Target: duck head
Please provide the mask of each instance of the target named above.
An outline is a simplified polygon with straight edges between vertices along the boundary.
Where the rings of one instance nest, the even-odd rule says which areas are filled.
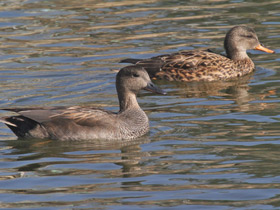
[[[248,58],[246,51],[246,50],[251,49],[260,50],[269,53],[274,53],[274,51],[264,47],[259,41],[257,36],[255,32],[252,28],[245,26],[235,26],[227,32],[224,42],[224,47],[229,58],[235,60],[239,60],[243,59]]]
[[[118,73],[116,77],[116,85],[118,93],[119,93],[119,91],[123,92],[127,91],[136,94],[142,89],[156,93],[165,95],[167,93],[166,92],[159,88],[153,83],[152,82],[148,74],[144,68],[131,65],[133,66],[127,66],[121,69]]]

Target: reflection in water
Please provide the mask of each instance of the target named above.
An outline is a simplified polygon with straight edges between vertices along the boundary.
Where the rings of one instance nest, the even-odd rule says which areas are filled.
[[[173,85],[179,89],[177,94],[178,94],[185,97],[191,98],[198,97],[196,98],[201,98],[209,96],[229,96],[236,98],[237,101],[242,100],[245,96],[249,96],[247,91],[249,88],[248,84],[252,76],[252,74],[243,77],[237,80],[226,81],[204,82],[194,82],[182,83],[174,82]]]
[[[71,204],[104,205],[104,200],[114,205],[119,205],[119,199],[130,205],[142,205],[143,203],[135,200],[142,198],[146,205],[158,205],[160,199],[151,192],[176,191],[194,198],[188,202],[194,205],[217,205],[217,202],[228,202],[226,197],[212,200],[198,201],[195,197],[199,195],[215,193],[217,197],[224,191],[249,190],[253,188],[264,189],[268,187],[277,189],[279,184],[260,183],[256,185],[254,181],[263,179],[268,175],[273,175],[273,164],[265,165],[266,161],[276,161],[274,152],[269,152],[265,157],[264,163],[257,161],[252,163],[251,160],[262,157],[264,150],[277,152],[277,148],[272,149],[270,144],[264,147],[255,146],[248,148],[242,145],[228,146],[224,145],[216,146],[214,150],[209,146],[198,143],[183,144],[177,141],[172,144],[162,143],[159,149],[155,144],[153,151],[143,152],[140,145],[150,143],[146,138],[137,142],[127,142],[123,145],[99,145],[88,143],[64,143],[49,141],[39,141],[27,142],[13,141],[7,142],[14,152],[7,155],[12,157],[18,155],[17,163],[23,162],[17,166],[18,173],[12,179],[22,179],[27,181],[33,177],[33,188],[27,189],[23,186],[16,189],[10,189],[6,186],[7,190],[1,190],[5,193],[32,195],[48,195],[50,200],[54,197],[53,193],[75,194],[79,200],[74,199]],[[57,204],[68,205],[66,200],[62,198],[56,198],[56,202],[50,201],[34,201],[34,205],[52,206]],[[181,196],[169,195],[170,199],[165,200],[166,204],[170,203],[185,204]],[[41,183],[40,188],[36,187],[39,177],[54,177],[58,181]],[[83,184],[67,186],[65,180],[83,180]],[[249,205],[252,201],[245,200],[231,203],[230,205]],[[20,205],[16,202],[5,204],[4,208],[15,208]],[[262,199],[262,202],[280,202],[275,198],[270,199]],[[251,170],[255,167],[261,167],[262,171],[258,174]],[[30,206],[31,202],[25,201],[20,204],[24,208]],[[83,198],[84,193],[94,195],[91,199]],[[249,183],[242,183],[239,179],[247,179]],[[108,191],[113,192],[112,196],[105,195]],[[227,183],[224,179],[231,179],[231,183]],[[250,178],[251,171],[255,175]],[[167,178],[173,173],[173,178]],[[202,156],[197,160],[196,155]],[[110,178],[110,182],[103,182]],[[177,156],[185,158],[173,158]],[[234,174],[239,172],[240,176]],[[274,171],[277,175],[277,170]]]
[[[274,209],[279,207],[279,177],[278,173],[279,129],[279,54],[269,55],[249,50],[250,56],[257,66],[256,72],[239,80],[213,83],[192,83],[184,84],[156,81],[161,88],[168,90],[169,94],[164,97],[143,93],[139,96],[139,104],[143,106],[151,121],[151,133],[136,141],[131,142],[64,142],[32,140],[28,141],[16,141],[14,136],[4,125],[0,124],[1,149],[0,154],[1,208],[70,209],[162,209],[166,207],[170,209]],[[0,4],[0,63],[0,107],[95,105],[108,107],[114,112],[118,104],[114,85],[115,73],[111,70],[123,67],[118,61],[128,57],[148,58],[156,55],[191,49],[214,49],[223,54],[222,40],[226,31],[234,25],[246,24],[254,28],[262,41],[269,47],[279,52],[279,1],[199,1],[145,1],[101,1],[97,0],[67,1],[40,1],[34,0],[18,1],[2,0]]]

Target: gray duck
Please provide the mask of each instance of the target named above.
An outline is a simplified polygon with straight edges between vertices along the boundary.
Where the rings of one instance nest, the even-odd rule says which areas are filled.
[[[116,76],[116,87],[119,101],[120,111],[116,113],[97,108],[76,106],[68,107],[46,107],[24,108],[6,108],[1,110],[11,111],[20,114],[16,116],[1,117],[0,121],[4,122],[19,138],[36,138],[43,139],[66,140],[84,140],[105,139],[109,140],[132,139],[139,137],[147,133],[149,129],[149,120],[146,114],[140,107],[136,98],[137,93],[142,89],[161,94],[167,94],[152,83],[148,74],[142,67],[132,66],[128,66],[121,69]]]
[[[253,49],[263,51],[269,53],[274,53],[274,51],[264,47],[259,41],[255,32],[252,28],[245,26],[235,26],[227,32],[224,42],[224,46],[227,55],[225,56],[211,52],[212,51],[194,50],[183,51],[175,53],[157,56],[149,59],[130,59],[130,58],[122,60],[121,63],[132,63],[138,66],[144,67],[147,71],[152,79],[164,79],[170,81],[181,81],[185,82],[194,81],[212,81],[233,79],[250,73],[254,70],[255,66],[253,62],[247,54],[246,50]]]

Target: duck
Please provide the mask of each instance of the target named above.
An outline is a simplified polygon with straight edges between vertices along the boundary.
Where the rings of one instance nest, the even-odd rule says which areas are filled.
[[[255,67],[253,62],[247,54],[246,50],[253,49],[263,51],[269,53],[275,53],[274,51],[265,47],[260,43],[255,31],[248,26],[238,25],[230,29],[227,33],[224,40],[224,47],[226,52],[226,56],[214,53],[210,50],[192,50],[182,51],[170,54],[161,55],[147,59],[136,59],[130,58],[119,61],[121,63],[131,63],[145,68],[152,79],[162,79],[170,81],[180,81],[184,82],[199,81],[209,81],[228,80],[240,77],[249,74],[254,71]]]
[[[0,118],[0,121],[7,125],[19,139],[26,139],[30,138],[41,139],[69,141],[86,140],[92,140],[96,139],[103,140],[115,140],[134,139],[144,135],[149,131],[149,119],[138,103],[136,97],[139,91],[143,89],[149,91],[160,94],[166,94],[166,92],[155,85],[151,80],[146,70],[138,66],[128,66],[121,69],[116,76],[116,86],[119,103],[119,110],[117,113],[94,107],[75,106],[67,107],[60,106],[54,107],[42,107],[20,108],[3,108],[2,110],[18,113],[14,116],[7,116]]]

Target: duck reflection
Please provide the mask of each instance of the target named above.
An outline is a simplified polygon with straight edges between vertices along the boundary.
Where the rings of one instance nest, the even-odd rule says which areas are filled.
[[[256,100],[263,99],[271,95],[275,94],[274,90],[267,90],[249,91],[253,88],[259,88],[259,86],[251,86],[251,81],[255,79],[255,74],[259,72],[255,72],[239,78],[237,79],[226,81],[204,82],[190,82],[186,83],[172,82],[167,82],[160,80],[154,82],[166,89],[172,89],[168,91],[169,95],[176,96],[182,98],[205,98],[224,101],[230,100],[234,101],[237,106],[230,107],[239,111],[243,111],[262,110],[267,108],[271,108],[269,104],[261,103],[252,104],[248,102]],[[212,105],[208,103],[205,105],[211,109]],[[217,109],[218,104],[214,105]]]
[[[179,90],[179,94],[183,95],[185,97],[190,98],[197,97],[218,96],[222,96],[233,95],[237,98],[244,98],[244,94],[248,96],[247,90],[248,92],[249,88],[248,84],[252,78],[253,74],[250,74],[235,80],[226,81],[204,82],[200,82],[178,83],[174,83],[174,84],[177,88],[181,88]]]
[[[57,175],[99,174],[108,177],[126,177],[137,176],[137,174],[141,174],[141,162],[143,157],[149,156],[149,152],[143,152],[141,148],[142,144],[151,142],[147,136],[146,136],[137,140],[129,141],[130,140],[115,142],[117,141],[107,142],[102,141],[88,142],[65,142],[46,140],[41,140],[33,139],[27,140],[3,141],[2,144],[5,144],[5,149],[9,148],[11,152],[7,154],[7,158],[12,157],[9,161],[21,163],[16,169],[22,177],[24,172],[32,172],[41,175],[47,176],[56,174]],[[110,165],[113,167],[99,169],[94,166],[99,164]],[[74,167],[70,169],[66,166],[68,165],[77,164],[77,168]],[[78,165],[84,165],[81,170]],[[4,179],[6,177],[0,177],[0,179]],[[61,167],[56,167],[60,165],[64,165]]]

